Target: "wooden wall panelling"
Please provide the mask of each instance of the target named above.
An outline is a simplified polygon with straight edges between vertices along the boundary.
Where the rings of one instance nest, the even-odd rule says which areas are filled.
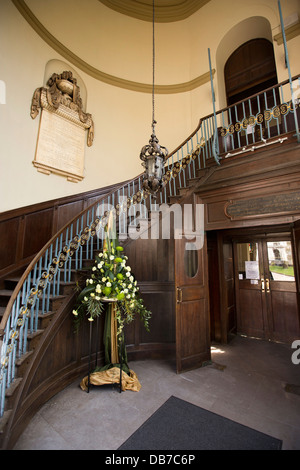
[[[147,332],[142,324],[138,321],[126,327],[125,334],[125,341],[127,346],[128,356],[131,359],[139,358],[146,354],[146,357],[161,357],[169,351],[173,352],[175,348],[175,322],[174,299],[174,240],[151,239],[151,233],[149,230],[149,238],[145,239],[129,240],[124,247],[124,252],[128,257],[128,263],[131,267],[134,275],[137,280],[141,295],[147,308],[152,312],[152,316],[150,320],[150,332]]]
[[[20,218],[12,218],[14,219],[5,220],[0,222],[0,271],[5,268],[15,263],[16,259],[16,254],[19,249],[18,236],[19,232]],[[9,249],[10,245],[13,248]]]
[[[49,233],[52,233],[52,221],[53,209],[50,208],[46,210],[40,211],[36,213],[29,214],[25,216],[25,225],[22,258],[28,258],[28,257],[36,254],[45,244],[49,239]]]
[[[80,200],[78,201],[70,202],[66,204],[62,204],[55,206],[56,221],[55,225],[55,229],[54,234],[58,231],[78,214],[84,209],[84,201]]]
[[[220,265],[218,253],[217,232],[209,232],[207,235],[208,263],[209,287],[210,309],[210,320],[211,340],[213,341],[222,342],[221,314],[221,296],[223,291],[220,292],[220,270]]]
[[[53,235],[69,221],[86,207],[94,202],[101,197],[115,189],[118,184],[78,194],[19,208],[5,212],[0,213],[0,285],[7,275],[24,269],[35,255]]]
[[[233,258],[233,248],[231,239],[229,240],[224,237],[222,241],[222,246],[219,248],[222,249],[224,273],[223,281],[223,285],[225,294],[225,302],[223,306],[226,319],[226,328],[224,334],[223,341],[225,340],[227,342],[231,333],[236,331],[236,323],[235,300],[234,261]]]

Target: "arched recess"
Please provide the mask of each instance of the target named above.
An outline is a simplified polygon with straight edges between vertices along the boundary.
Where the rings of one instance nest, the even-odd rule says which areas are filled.
[[[71,71],[73,75],[77,80],[77,84],[80,89],[80,96],[82,100],[83,110],[86,111],[87,101],[87,89],[85,84],[83,80],[76,70],[69,64],[63,61],[55,59],[51,59],[53,60],[48,61],[45,67],[44,82],[44,86],[46,86],[48,80],[54,72],[55,73],[60,74],[65,71]]]
[[[226,62],[224,69],[224,74],[227,102],[227,106],[245,99],[250,96],[275,85],[278,83],[273,46],[269,40],[264,38],[257,38],[246,42],[232,53]]]
[[[225,64],[232,53],[245,43],[254,39],[261,38],[266,39],[272,43],[272,31],[270,23],[267,18],[260,16],[254,16],[245,19],[234,26],[224,35],[219,44],[216,51],[216,68],[217,72],[216,76],[217,80],[216,88],[217,92],[218,107],[219,109],[227,107],[226,89],[225,85],[224,72]]]

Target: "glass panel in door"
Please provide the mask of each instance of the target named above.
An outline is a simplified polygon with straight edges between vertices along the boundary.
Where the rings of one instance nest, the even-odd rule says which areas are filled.
[[[238,243],[237,246],[238,268],[238,280],[259,280],[260,278],[259,260],[258,243],[253,243]]]
[[[295,280],[291,241],[271,241],[267,242],[268,258],[269,271],[270,275],[270,280],[277,281],[294,282]]]

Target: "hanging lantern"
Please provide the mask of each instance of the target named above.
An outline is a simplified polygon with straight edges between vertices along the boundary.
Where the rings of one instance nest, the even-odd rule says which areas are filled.
[[[145,145],[141,150],[140,157],[143,162],[142,164],[145,168],[145,172],[143,178],[143,188],[149,193],[154,194],[162,188],[164,184],[163,180],[164,170],[164,164],[167,158],[168,154],[168,150],[164,147],[160,146],[157,138],[155,132],[155,127],[156,121],[153,121],[152,127],[153,131],[151,137],[149,141],[149,145]]]

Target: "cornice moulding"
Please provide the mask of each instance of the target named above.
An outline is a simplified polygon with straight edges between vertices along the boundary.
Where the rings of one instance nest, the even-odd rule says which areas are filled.
[[[155,5],[155,22],[162,23],[181,21],[187,18],[204,6],[206,4],[210,2],[210,0],[170,0],[166,1],[162,0],[156,0]],[[117,12],[140,20],[152,22],[153,18],[152,1],[150,0],[103,0],[98,0],[105,6]]]
[[[82,59],[67,48],[50,33],[36,17],[26,4],[24,0],[12,0],[13,3],[23,17],[34,30],[47,44],[68,61],[81,70],[95,79],[107,84],[132,91],[147,93],[152,93],[152,84],[142,83],[128,80],[108,74],[94,67]],[[155,94],[172,94],[188,92],[206,83],[210,80],[210,73],[207,72],[190,81],[176,84],[162,85],[155,85]],[[214,76],[215,70],[214,69],[213,74]]]
[[[296,37],[299,35],[300,35],[300,23],[298,23],[296,24],[291,26],[285,30],[285,34],[286,38],[287,41]],[[282,45],[283,43],[283,38],[282,31],[274,36],[274,40],[276,41],[278,45]]]

